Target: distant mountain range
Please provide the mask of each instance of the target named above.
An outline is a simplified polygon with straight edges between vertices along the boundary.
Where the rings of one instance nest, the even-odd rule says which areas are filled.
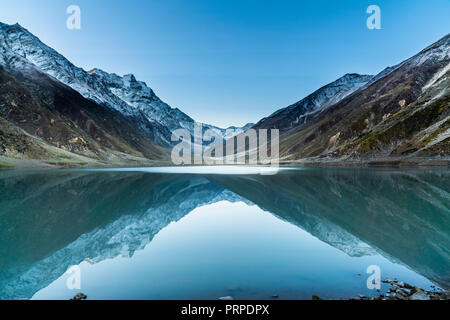
[[[0,133],[0,155],[10,158],[31,159],[47,159],[49,163],[87,164],[99,163],[112,164],[154,162],[169,161],[168,148],[172,146],[171,137],[172,131],[179,128],[186,128],[193,134],[194,120],[177,108],[172,108],[157,97],[151,88],[130,74],[121,77],[98,69],[87,71],[77,67],[57,52],[43,43],[19,24],[11,25],[0,23],[0,75],[1,79],[0,104],[0,118],[2,131]],[[203,130],[212,129],[226,139],[249,128],[252,124],[241,127],[220,128],[203,123]]]
[[[97,69],[86,71],[76,66],[18,24],[10,25],[0,23],[0,166],[26,160],[30,164],[73,165],[118,165],[167,163],[172,142],[170,138],[173,130],[183,127],[193,133],[194,120],[177,108],[172,108],[157,97],[151,88],[131,74],[120,76]],[[347,74],[292,105],[277,111],[254,125],[225,128],[204,124],[203,129],[212,129],[226,140],[251,128],[278,128],[281,134],[280,149],[282,160],[287,163],[302,161],[346,161],[376,159],[432,158],[447,159],[449,155],[449,110],[450,35],[448,35],[415,56],[374,76],[369,75]]]

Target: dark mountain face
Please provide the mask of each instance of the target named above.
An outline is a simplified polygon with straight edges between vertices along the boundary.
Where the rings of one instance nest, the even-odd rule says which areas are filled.
[[[64,162],[64,158],[82,162],[90,160],[101,162],[108,162],[152,159],[161,160],[166,159],[166,152],[131,126],[124,116],[83,97],[77,92],[44,74],[34,70],[22,73],[4,68],[0,68],[0,116],[8,127],[27,141],[27,145],[22,142],[22,148],[17,148],[18,138],[3,132],[0,149],[7,157],[43,159],[53,163]]]
[[[449,157],[449,135],[450,67],[450,34],[415,56],[405,61],[393,70],[367,86],[362,88],[310,119],[309,123],[293,128],[282,137],[280,143],[280,155],[288,160],[309,158],[342,159],[365,159],[403,157]]]

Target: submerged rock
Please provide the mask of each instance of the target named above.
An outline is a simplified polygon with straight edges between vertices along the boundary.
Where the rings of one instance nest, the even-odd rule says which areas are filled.
[[[82,293],[78,293],[70,300],[83,300],[87,299],[87,295],[86,295]]]
[[[411,290],[406,288],[402,288],[401,290],[400,288],[400,292],[401,292],[406,295],[408,296],[412,294],[412,291]]]
[[[352,297],[348,300],[361,300],[361,298],[359,297]]]

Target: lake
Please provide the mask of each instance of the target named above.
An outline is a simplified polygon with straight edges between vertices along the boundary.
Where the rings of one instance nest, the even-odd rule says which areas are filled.
[[[427,289],[437,286],[446,289],[450,289],[450,171],[446,169],[307,168],[284,168],[276,174],[252,167],[169,167],[155,168],[46,170],[34,171],[0,170],[0,299],[68,299],[81,291],[91,299],[217,299],[228,295],[236,299],[309,299],[314,294],[326,299],[344,299],[361,294],[376,297],[376,290],[367,288],[368,266],[378,266],[382,278],[396,279]],[[70,274],[65,272],[72,266],[79,266],[81,289],[69,289],[66,284]],[[389,284],[382,284],[381,292],[385,292]]]

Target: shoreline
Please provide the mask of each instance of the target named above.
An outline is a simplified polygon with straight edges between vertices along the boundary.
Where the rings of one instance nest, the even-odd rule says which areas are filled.
[[[175,165],[170,159],[164,160],[154,160],[136,157],[112,158],[111,161],[104,161],[88,158],[78,161],[71,159],[57,161],[54,159],[28,159],[8,157],[4,155],[0,155],[0,170],[9,169],[61,169],[102,168],[118,168],[141,167],[180,167],[203,166],[207,167],[212,166],[233,166],[268,167],[272,165],[266,164],[235,163],[227,164],[195,164],[195,163],[179,165]],[[294,168],[309,167],[336,167],[349,168],[354,167],[369,168],[450,168],[450,157],[400,157],[392,158],[386,157],[363,159],[342,158],[338,159],[321,157],[313,157],[295,160],[280,159],[276,165],[281,168],[290,167]]]
[[[415,286],[409,284],[405,282],[399,281],[396,279],[393,280],[385,279],[380,282],[387,284],[391,284],[390,288],[384,294],[377,290],[377,296],[367,296],[360,294],[359,297],[352,297],[348,300],[450,300],[450,294],[447,290],[434,286],[432,291],[428,291],[422,288]]]
[[[410,285],[410,284],[396,280],[383,279],[381,282],[385,284],[389,284],[392,286],[384,293],[378,290],[376,296],[368,296],[361,294],[356,297],[351,297],[347,299],[329,299],[323,298],[316,294],[311,294],[311,300],[315,300],[344,301],[348,300],[353,301],[362,301],[409,300],[418,300],[427,301],[436,300],[434,301],[443,300],[450,300],[450,293],[447,291],[438,287],[433,288],[433,291],[428,291],[419,287]],[[84,293],[80,292],[74,295],[70,300],[87,300],[88,296]],[[216,300],[227,300],[234,301],[232,300],[240,301],[232,296],[224,296],[216,299],[211,299],[211,301]],[[285,299],[280,299],[279,294],[274,294],[267,300],[287,300]],[[297,300],[302,301],[303,299]]]
[[[135,167],[139,168],[152,167],[183,167],[202,166],[206,167],[215,166],[238,166],[261,167],[271,167],[267,165],[237,164],[201,164],[175,165],[171,162],[157,161],[121,163],[101,163],[97,162],[87,163],[74,163],[56,164],[49,161],[32,159],[34,160],[11,159],[5,160],[0,156],[0,170],[35,170],[58,169],[69,169],[122,168],[126,168]],[[413,160],[378,160],[356,161],[305,161],[281,162],[279,165],[280,168],[305,168],[309,167],[324,168],[375,168],[398,169],[407,169],[418,168],[422,169],[431,168],[442,169],[450,167],[450,160],[436,159],[430,159],[422,160],[417,159]]]

